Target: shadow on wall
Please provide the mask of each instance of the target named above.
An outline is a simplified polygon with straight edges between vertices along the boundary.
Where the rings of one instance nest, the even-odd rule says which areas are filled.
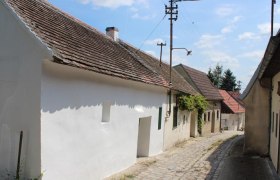
[[[149,108],[162,106],[167,94],[162,90],[160,91],[154,87],[141,83],[137,83],[108,76],[101,75],[87,71],[52,63],[44,63],[48,65],[43,66],[43,72],[41,88],[41,107],[43,112],[53,113],[60,110],[69,108],[77,110],[82,107],[88,107],[101,106],[105,102],[109,103],[113,106],[128,107],[142,112],[142,107]]]

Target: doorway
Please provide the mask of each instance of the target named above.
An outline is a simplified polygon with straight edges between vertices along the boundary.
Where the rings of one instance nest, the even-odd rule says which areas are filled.
[[[215,131],[215,122],[216,124],[215,120],[216,120],[215,116],[216,112],[214,109],[212,112],[211,126],[211,132],[214,133]]]
[[[151,122],[151,117],[146,117],[144,118],[140,118],[139,121],[138,135],[137,152],[137,157],[148,157],[149,155],[150,140]]]
[[[191,111],[191,115],[190,130],[190,136],[192,137],[196,137],[197,135],[197,113],[193,111],[192,113]]]

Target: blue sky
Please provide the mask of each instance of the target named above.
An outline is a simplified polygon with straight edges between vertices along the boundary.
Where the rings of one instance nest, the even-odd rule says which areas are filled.
[[[205,72],[211,67],[213,68],[218,63],[226,69],[231,69],[238,80],[242,80],[242,88],[243,90],[246,86],[262,58],[270,35],[270,13],[271,1],[267,0],[248,0],[244,1],[224,0],[202,0],[193,2],[189,1],[177,3],[179,8],[178,20],[174,24],[174,47],[182,48],[186,48],[193,51],[191,56],[186,56],[186,52],[182,50],[173,50],[173,65],[181,63]],[[119,28],[119,35],[121,39],[159,58],[160,48],[155,44],[162,41],[167,43],[167,46],[163,48],[163,60],[169,63],[169,21],[167,16],[163,19],[165,12],[165,4],[169,4],[169,0],[66,0],[49,0],[49,2],[64,11],[92,26],[101,32],[105,33],[106,27],[113,26]],[[275,6],[275,32],[277,32],[280,26],[279,22],[280,8],[277,3]]]

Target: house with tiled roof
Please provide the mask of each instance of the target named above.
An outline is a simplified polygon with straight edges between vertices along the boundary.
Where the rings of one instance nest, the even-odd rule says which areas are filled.
[[[200,93],[191,86],[190,83],[186,82],[184,78],[174,69],[172,69],[172,82],[171,91],[169,91],[169,99],[168,110],[167,115],[165,119],[164,132],[164,149],[167,149],[182,141],[189,139],[191,137],[190,133],[191,129],[191,120],[196,120],[197,116],[193,113],[186,111],[182,111],[178,108],[177,99],[178,95],[184,93],[182,94],[187,94],[196,95]],[[132,52],[140,58],[143,59],[145,63],[166,79],[169,80],[169,74],[170,68],[169,64],[162,62],[161,63],[154,57],[145,53],[130,45],[124,42],[120,42],[121,44],[131,52]]]
[[[172,95],[181,92],[188,94],[198,94],[195,90],[176,73],[172,73],[173,86],[170,88],[166,63],[162,69],[157,69],[155,64],[160,62],[141,51],[136,52],[118,38],[117,29],[113,27],[107,28],[107,35],[65,13],[43,0],[0,0],[0,32],[1,36],[0,47],[0,171],[0,177],[6,178],[9,174],[18,175],[22,178],[31,179],[38,178],[42,173],[44,179],[100,179],[126,168],[135,163],[138,156],[151,156],[162,152],[164,145],[165,122],[172,121],[173,103],[168,101]]]
[[[219,90],[220,93],[223,98],[223,100],[221,106],[221,128],[224,130],[243,130],[245,126],[245,108],[230,94],[238,94],[236,93],[230,92],[230,93],[224,90]]]
[[[271,159],[273,164],[279,175],[280,173],[280,132],[279,134],[280,126],[280,60],[279,62],[280,54],[280,34],[278,30],[277,35],[271,37],[269,41],[263,57],[259,65],[249,83],[241,96],[246,108],[246,116],[244,149],[245,153],[251,153],[263,156],[269,156]]]
[[[182,75],[188,83],[192,85],[192,87],[205,97],[208,102],[208,107],[206,111],[203,116],[203,120],[202,135],[221,131],[220,130],[220,124],[221,102],[223,98],[222,97],[219,93],[218,89],[212,84],[206,73],[200,71],[187,66],[182,64],[178,64],[180,65],[174,66],[174,69]],[[191,134],[192,136],[196,136],[197,134],[197,127],[195,119],[193,119]]]

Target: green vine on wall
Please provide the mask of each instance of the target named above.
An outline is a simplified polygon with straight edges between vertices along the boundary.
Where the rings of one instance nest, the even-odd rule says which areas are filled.
[[[198,131],[201,135],[203,125],[202,116],[203,114],[206,110],[208,106],[208,103],[204,96],[200,95],[194,95],[196,96],[191,95],[187,96],[188,95],[180,95],[178,98],[178,105],[180,110],[195,111],[197,111],[198,115]]]

